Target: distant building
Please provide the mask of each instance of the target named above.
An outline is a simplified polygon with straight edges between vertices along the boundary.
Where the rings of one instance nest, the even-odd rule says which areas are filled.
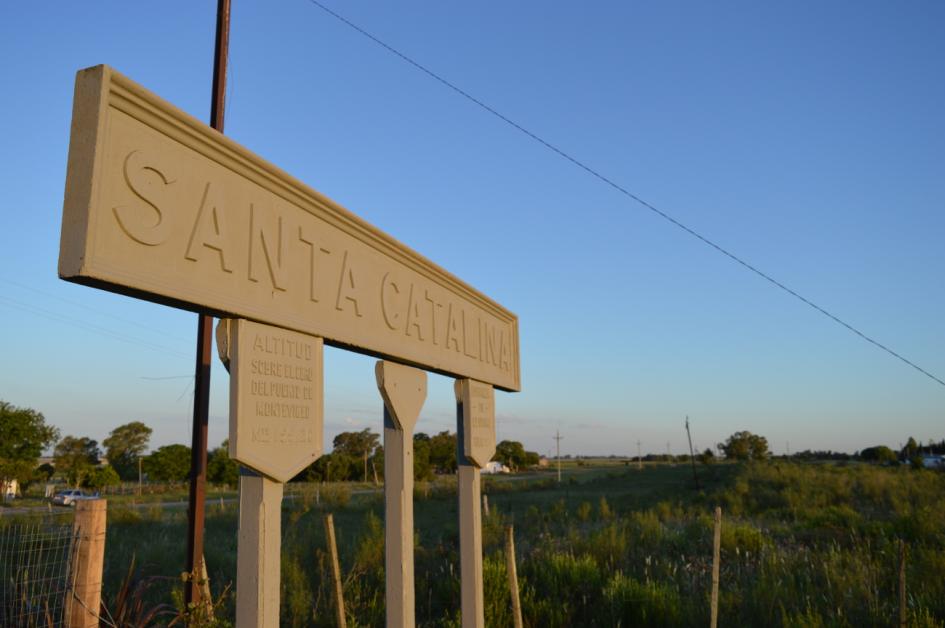
[[[489,474],[510,473],[510,469],[506,466],[501,463],[502,462],[493,461],[488,463],[480,472],[484,474]]]
[[[550,463],[548,458],[544,456],[541,456],[539,460],[538,466],[541,467],[548,467]]]
[[[945,469],[945,456],[939,455],[927,455],[922,458],[924,468],[935,469]]]
[[[16,479],[6,480],[0,481],[0,494],[2,494],[2,499],[5,501],[14,500],[20,493],[18,482]]]

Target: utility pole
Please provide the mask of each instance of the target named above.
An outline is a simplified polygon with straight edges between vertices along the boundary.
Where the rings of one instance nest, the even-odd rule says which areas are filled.
[[[139,454],[138,459],[138,495],[141,496],[142,494],[142,458]]]
[[[564,439],[560,435],[560,431],[556,431],[556,436],[552,438],[556,439],[556,447],[557,469],[557,480],[560,484],[561,480],[561,469],[560,446],[560,440]]]
[[[638,470],[642,470],[642,461],[641,446],[641,442],[638,438],[637,445],[638,454],[637,459],[638,465]]]
[[[690,451],[690,455],[691,463],[694,479],[695,484],[697,488],[700,488],[700,484],[698,478],[694,461],[694,455],[691,437],[688,414],[686,418],[685,424]]]
[[[213,317],[201,312],[198,317],[195,369],[195,391],[194,398],[188,514],[187,549],[185,569],[191,576],[184,585],[184,608],[201,601],[201,591],[198,582],[204,550],[205,490],[207,467],[207,444],[213,324]],[[216,27],[211,98],[210,126],[222,133],[224,128],[224,106],[230,18],[230,0],[217,0]]]

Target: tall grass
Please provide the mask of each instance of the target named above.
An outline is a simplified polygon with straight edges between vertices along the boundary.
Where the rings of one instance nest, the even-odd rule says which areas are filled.
[[[712,508],[722,505],[720,624],[729,625],[816,626],[889,626],[898,618],[897,542],[904,538],[909,548],[907,571],[910,626],[942,626],[945,619],[945,474],[861,465],[840,466],[775,462],[742,466],[718,465],[707,472],[701,491],[691,488],[685,468],[610,471],[576,483],[543,482],[524,487],[509,483],[487,484],[492,512],[483,518],[485,611],[487,626],[512,625],[503,544],[503,526],[514,522],[523,618],[528,626],[703,626],[708,623],[712,543]],[[384,624],[384,556],[383,505],[379,497],[322,491],[318,500],[308,497],[288,503],[283,515],[282,626],[334,626],[322,515],[330,509],[335,515],[348,620],[351,625],[375,626]],[[458,626],[460,590],[455,483],[434,483],[416,491],[416,614],[420,626]],[[110,511],[106,561],[106,598],[113,596],[133,552],[146,574],[171,576],[181,570],[185,524],[183,513],[124,513]],[[235,579],[236,511],[233,505],[208,510],[206,550],[211,586],[215,595]],[[168,601],[169,592],[152,586],[155,603]],[[220,614],[232,617],[232,601],[225,601]]]

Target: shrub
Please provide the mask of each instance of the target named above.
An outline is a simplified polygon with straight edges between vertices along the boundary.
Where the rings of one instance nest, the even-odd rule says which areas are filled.
[[[642,583],[630,577],[618,573],[608,581],[604,590],[604,597],[608,606],[612,625],[639,626],[677,626],[682,623],[681,600],[678,591],[666,584],[653,582]]]

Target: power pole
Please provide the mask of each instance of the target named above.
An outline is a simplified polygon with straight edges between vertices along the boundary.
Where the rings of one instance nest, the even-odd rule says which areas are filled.
[[[185,571],[191,576],[184,586],[184,598],[185,608],[201,601],[201,591],[198,583],[204,552],[205,493],[207,467],[207,443],[213,328],[213,316],[201,312],[198,317],[195,369],[195,388],[192,427],[192,436],[188,514],[187,548]],[[211,97],[210,126],[223,134],[226,76],[230,23],[230,0],[217,0],[216,29]]]
[[[697,488],[700,488],[700,484],[698,478],[694,461],[694,455],[691,437],[688,414],[686,418],[685,424],[690,451],[690,456],[692,469],[695,483]]]
[[[641,442],[638,438],[637,445],[638,455],[637,459],[638,465],[638,470],[642,470],[642,463],[641,446]]]
[[[564,438],[560,436],[560,432],[556,430],[556,436],[552,437],[556,440],[556,447],[557,469],[557,480],[560,484],[561,480],[561,469],[560,446],[560,441]]]

